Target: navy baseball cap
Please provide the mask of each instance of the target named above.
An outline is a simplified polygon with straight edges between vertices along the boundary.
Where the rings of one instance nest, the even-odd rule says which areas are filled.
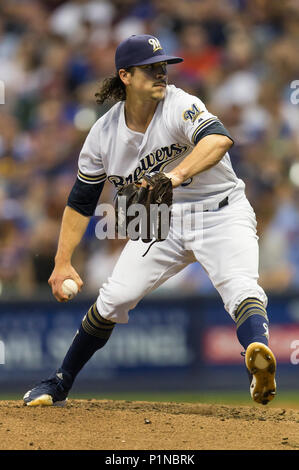
[[[135,66],[151,64],[159,62],[166,62],[170,64],[178,63],[183,61],[183,58],[167,55],[165,54],[159,41],[156,37],[149,35],[133,35],[119,44],[116,50],[115,57],[115,63],[116,69],[127,68],[131,66]]]

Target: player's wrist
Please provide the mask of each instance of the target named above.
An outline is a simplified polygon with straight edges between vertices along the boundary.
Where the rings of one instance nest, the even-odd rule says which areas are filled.
[[[164,174],[171,179],[173,187],[176,187],[183,183],[185,178],[184,177],[182,173],[182,172],[175,171],[171,171],[167,173]]]
[[[54,259],[55,265],[56,267],[60,266],[64,266],[71,265],[71,258],[70,256],[62,255],[56,255]]]

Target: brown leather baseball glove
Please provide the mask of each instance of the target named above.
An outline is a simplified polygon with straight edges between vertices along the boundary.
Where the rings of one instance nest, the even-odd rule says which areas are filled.
[[[116,233],[120,234],[134,240],[141,238],[143,242],[162,241],[167,238],[170,226],[171,218],[171,209],[173,198],[173,189],[171,181],[164,173],[152,173],[142,176],[147,184],[145,188],[141,183],[131,183],[122,187],[117,193],[115,206],[116,224]]]

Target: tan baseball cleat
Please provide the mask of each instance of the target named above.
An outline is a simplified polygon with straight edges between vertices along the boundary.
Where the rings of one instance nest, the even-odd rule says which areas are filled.
[[[276,360],[274,355],[270,348],[262,343],[256,342],[250,344],[246,350],[245,359],[246,366],[252,377],[250,388],[250,392],[253,400],[258,403],[265,405],[270,401],[274,399],[276,394],[276,384],[275,380],[276,364]]]
[[[67,402],[67,396],[72,384],[72,380],[70,374],[60,369],[47,379],[42,381],[33,388],[26,393],[23,398],[24,405],[33,407],[34,406],[64,406]]]

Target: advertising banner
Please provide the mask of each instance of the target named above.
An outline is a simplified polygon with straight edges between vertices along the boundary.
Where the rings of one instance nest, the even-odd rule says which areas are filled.
[[[145,298],[130,314],[129,324],[116,326],[110,340],[104,348],[96,353],[80,373],[76,382],[84,388],[100,382],[101,388],[122,388],[155,390],[169,388],[177,390],[181,389],[242,388],[245,382],[244,359],[241,355],[242,348],[237,339],[235,331],[235,324],[224,309],[220,297],[164,298]],[[4,389],[13,388],[14,384],[24,382],[31,384],[47,377],[59,366],[79,326],[84,315],[94,301],[80,301],[74,300],[64,305],[54,301],[34,302],[0,302],[0,386]],[[269,302],[268,312],[270,320],[270,345],[276,356],[278,363],[278,372],[282,378],[284,386],[299,386],[299,301],[296,296],[272,298]]]

